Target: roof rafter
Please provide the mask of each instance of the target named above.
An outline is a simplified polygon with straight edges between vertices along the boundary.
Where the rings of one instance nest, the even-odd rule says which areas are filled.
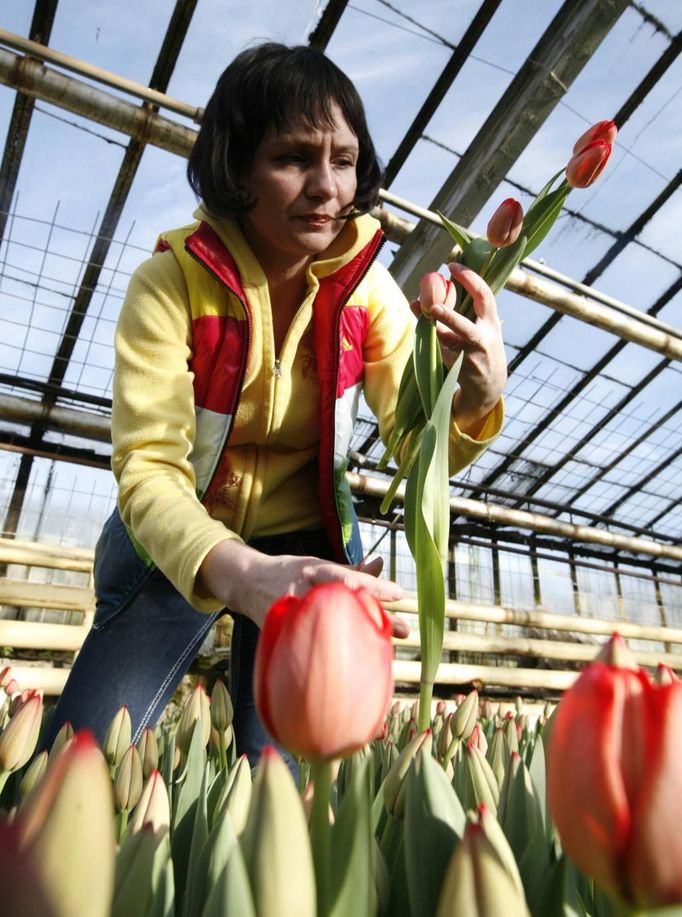
[[[566,0],[558,12],[435,197],[429,209],[442,211],[457,223],[469,225],[498,186],[628,5],[628,0]],[[447,258],[451,247],[449,237],[437,227],[421,219],[414,232],[410,234],[396,254],[391,271],[409,299],[415,297],[421,275],[435,268]]]

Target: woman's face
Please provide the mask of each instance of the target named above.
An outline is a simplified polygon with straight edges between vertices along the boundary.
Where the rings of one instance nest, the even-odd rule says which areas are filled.
[[[256,203],[243,219],[244,234],[268,276],[281,270],[285,275],[304,267],[327,249],[342,230],[344,223],[339,217],[349,212],[355,199],[357,184],[358,141],[337,104],[331,106],[334,122],[333,127],[312,128],[305,120],[294,121],[283,131],[268,130],[256,149],[251,172],[249,191]]]

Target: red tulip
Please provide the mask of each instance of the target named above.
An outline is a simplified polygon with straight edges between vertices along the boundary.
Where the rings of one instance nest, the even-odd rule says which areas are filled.
[[[605,166],[611,153],[611,144],[603,140],[593,140],[571,158],[566,168],[566,179],[569,185],[574,188],[584,188],[594,183]]]
[[[523,223],[523,210],[520,203],[516,199],[508,198],[501,203],[493,215],[487,226],[487,236],[489,243],[497,248],[506,247],[514,243],[520,235]]]
[[[646,673],[598,661],[587,667],[559,704],[549,741],[548,785],[550,809],[565,851],[578,867],[608,889],[640,907],[682,902],[682,834],[678,828],[682,819],[682,682],[654,685]]]
[[[254,674],[254,693],[260,716],[271,735],[285,747],[311,760],[339,757],[352,753],[380,734],[393,692],[391,624],[381,605],[364,589],[352,590],[339,582],[314,586],[304,597],[284,596],[276,602],[267,613],[257,649]]]
[[[583,150],[589,144],[594,141],[599,140],[606,141],[609,145],[614,143],[617,133],[617,127],[614,121],[610,120],[602,120],[592,126],[580,136],[574,145],[572,153],[575,154]]]
[[[437,272],[429,272],[422,277],[420,283],[420,293],[419,300],[422,310],[425,315],[429,315],[433,305],[444,305],[454,308],[456,301],[456,289],[454,283],[447,279]]]

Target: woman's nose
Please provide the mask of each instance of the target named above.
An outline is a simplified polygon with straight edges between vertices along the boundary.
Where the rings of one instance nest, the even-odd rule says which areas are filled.
[[[311,168],[308,174],[307,191],[309,195],[328,199],[334,197],[337,192],[336,181],[331,163],[325,161],[323,162],[315,163]]]

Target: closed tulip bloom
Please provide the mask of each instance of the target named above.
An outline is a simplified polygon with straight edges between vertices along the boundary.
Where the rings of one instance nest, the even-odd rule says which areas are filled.
[[[144,729],[138,745],[138,749],[142,763],[143,777],[146,781],[151,773],[158,768],[159,756],[159,752],[158,743],[154,732],[152,728],[147,725]]]
[[[107,763],[113,768],[119,764],[131,743],[132,733],[132,725],[130,716],[127,706],[123,705],[119,709],[110,724],[106,732],[102,748]]]
[[[312,760],[328,759],[347,755],[362,747],[381,733],[393,690],[391,624],[381,605],[364,589],[352,590],[339,582],[316,585],[303,597],[286,596],[276,601],[267,614],[257,648],[254,675],[255,700],[262,720],[273,737],[288,749]]]
[[[523,223],[523,210],[520,203],[511,197],[501,203],[488,223],[486,236],[490,244],[497,248],[507,247],[515,242],[520,235]]]
[[[584,149],[587,145],[596,140],[602,140],[610,144],[614,143],[617,133],[617,127],[614,121],[610,120],[603,120],[593,125],[578,138],[573,147],[572,153],[575,154]]]
[[[572,157],[566,168],[566,180],[572,188],[586,188],[596,181],[606,164],[611,154],[611,144],[601,140],[595,140],[590,143]]]
[[[27,763],[34,751],[38,738],[42,715],[42,699],[40,695],[34,693],[14,714],[0,735],[0,773],[16,771]]]
[[[126,752],[117,768],[114,783],[114,797],[117,809],[121,811],[130,811],[138,802],[141,796],[143,788],[143,780],[142,763],[137,748],[131,744]]]
[[[140,831],[146,825],[150,825],[154,833],[167,830],[170,825],[170,803],[166,786],[159,770],[154,770],[150,775],[143,789],[142,794],[134,810],[128,832],[133,833]]]
[[[217,679],[214,684],[211,695],[210,702],[210,713],[212,726],[219,732],[225,732],[232,722],[233,718],[233,709],[230,697],[226,687],[222,680]]]
[[[194,689],[185,702],[180,719],[176,728],[176,740],[177,746],[184,754],[188,754],[195,725],[196,722],[201,733],[201,740],[204,747],[208,744],[210,738],[211,722],[210,704],[208,696],[203,686],[199,684]]]
[[[429,315],[433,305],[444,305],[454,309],[456,302],[456,289],[454,283],[437,272],[430,272],[421,277],[419,301],[424,314]]]
[[[115,849],[112,790],[108,770],[101,752],[93,736],[85,730],[78,733],[51,761],[44,776],[18,810],[17,819],[23,847],[35,865],[38,877],[58,915],[73,915],[86,913],[91,917],[105,917],[109,916],[114,881]]]
[[[682,902],[682,834],[678,828],[682,819],[682,681],[661,685],[653,684],[646,673],[598,661],[587,667],[571,689],[564,695],[554,716],[548,755],[548,785],[550,809],[565,851],[578,867],[600,884],[641,908]]]

